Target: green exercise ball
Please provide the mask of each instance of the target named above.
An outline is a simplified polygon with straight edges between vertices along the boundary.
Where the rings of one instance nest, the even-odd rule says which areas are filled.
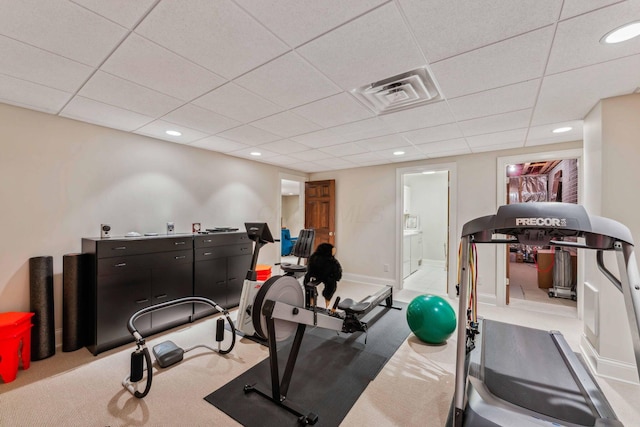
[[[434,295],[427,294],[416,297],[412,300],[407,309],[406,314],[408,324],[412,332],[422,341],[431,344],[439,344],[443,343],[452,335],[456,328],[456,316],[455,312],[449,303],[441,297]]]

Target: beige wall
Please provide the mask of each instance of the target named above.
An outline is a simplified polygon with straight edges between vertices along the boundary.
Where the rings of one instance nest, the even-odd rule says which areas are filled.
[[[452,163],[456,164],[457,176],[456,201],[457,224],[450,224],[455,236],[460,236],[463,224],[474,218],[495,213],[497,205],[496,192],[496,158],[518,154],[581,148],[581,141],[549,146],[540,146],[515,150],[508,150],[398,164],[316,173],[311,175],[311,180],[336,179],[336,238],[337,256],[346,272],[350,275],[388,283],[396,282],[396,253],[398,246],[396,215],[401,207],[397,205],[399,185],[396,181],[396,168],[406,168],[414,165]],[[495,301],[496,287],[496,263],[495,246],[479,246],[479,280],[478,291],[484,300]],[[452,290],[456,280],[455,265],[452,265],[449,277],[449,286]],[[457,253],[459,239],[450,242],[450,251]],[[390,265],[389,272],[384,271],[384,264]]]
[[[295,195],[293,196],[282,196],[282,227],[289,228],[292,237],[297,237],[301,229],[304,229],[304,212],[301,212],[300,205],[300,195]]]
[[[586,117],[584,147],[586,168],[585,181],[585,206],[591,213],[614,219],[628,226],[636,239],[640,239],[640,218],[638,214],[640,203],[636,197],[637,184],[640,180],[640,170],[637,163],[640,158],[640,146],[639,142],[640,130],[640,95],[635,94],[602,100]],[[599,291],[599,311],[597,317],[599,330],[597,335],[584,328],[589,342],[583,342],[583,347],[590,356],[590,360],[599,374],[631,380],[637,378],[629,328],[622,294],[600,273],[595,265],[595,254],[587,254],[585,280]],[[615,258],[608,253],[604,260],[613,273],[618,271]]]
[[[81,238],[99,236],[99,224],[110,223],[114,237],[131,231],[164,233],[168,221],[175,222],[176,232],[191,232],[191,222],[200,222],[202,227],[225,226],[243,227],[244,221],[266,221],[274,231],[280,228],[277,210],[281,169],[268,165],[88,124],[6,105],[0,103],[0,201],[0,312],[29,310],[28,259],[34,256],[50,255],[54,257],[55,323],[60,329],[62,316],[61,295],[62,256],[67,253],[80,252]],[[273,263],[279,260],[278,245],[269,245],[261,251],[261,262]]]

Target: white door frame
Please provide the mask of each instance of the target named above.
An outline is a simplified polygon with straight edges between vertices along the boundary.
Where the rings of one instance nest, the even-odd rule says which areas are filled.
[[[398,289],[402,289],[403,285],[402,269],[403,263],[403,239],[404,235],[403,218],[403,205],[404,193],[403,178],[405,174],[411,174],[432,171],[436,172],[441,171],[449,171],[449,219],[448,244],[446,261],[448,274],[447,284],[448,294],[451,298],[456,298],[456,291],[457,273],[454,268],[457,268],[457,245],[456,243],[459,239],[457,221],[457,163],[441,163],[439,164],[424,164],[401,168],[396,168],[396,261],[395,282]]]
[[[542,161],[572,159],[577,159],[578,175],[578,204],[581,204],[583,199],[583,174],[582,165],[583,149],[569,149],[537,153],[521,154],[505,157],[498,157],[497,162],[497,207],[505,204],[507,196],[506,191],[507,180],[506,171],[507,166],[511,164],[518,164],[533,161]],[[496,306],[506,306],[506,245],[496,245]],[[583,290],[584,261],[580,250],[578,256],[577,287],[578,295],[584,295]],[[579,300],[577,306],[578,318],[582,319],[582,305]]]

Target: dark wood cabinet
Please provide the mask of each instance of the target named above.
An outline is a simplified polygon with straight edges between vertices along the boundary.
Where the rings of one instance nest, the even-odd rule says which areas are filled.
[[[194,237],[194,295],[209,298],[227,309],[238,306],[243,283],[251,262],[252,244],[245,232],[230,232],[232,233],[202,235]],[[195,317],[199,318],[213,313],[214,309],[201,305],[195,305],[194,310]]]
[[[91,255],[92,261],[88,279],[89,287],[86,292],[90,332],[85,341],[91,352],[96,354],[134,340],[127,329],[127,322],[133,313],[145,307],[188,296],[203,296],[211,299],[223,307],[230,308],[238,305],[244,279],[251,262],[252,243],[245,232],[227,232],[218,234],[196,235],[181,235],[127,238],[82,238],[82,251]],[[181,304],[144,315],[136,320],[135,327],[145,336],[218,312],[202,304]]]

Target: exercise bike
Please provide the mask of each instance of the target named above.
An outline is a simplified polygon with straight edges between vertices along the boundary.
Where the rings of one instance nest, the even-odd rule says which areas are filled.
[[[311,282],[304,287],[294,275],[285,275],[281,276],[273,276],[260,286],[251,305],[251,320],[255,334],[266,339],[269,350],[271,385],[271,394],[253,385],[244,385],[244,393],[254,392],[297,416],[300,424],[315,424],[318,420],[317,414],[304,410],[287,398],[288,391],[305,330],[307,326],[319,327],[346,333],[367,332],[369,325],[363,318],[384,301],[387,308],[401,309],[393,306],[392,286],[386,286],[380,291],[357,302],[348,298],[341,302],[338,298],[331,309],[318,307],[316,303],[318,295],[317,287],[321,282]],[[282,378],[280,380],[277,352],[277,342],[283,341],[295,334]]]
[[[131,353],[131,362],[130,375],[123,379],[122,386],[137,398],[144,398],[149,392],[152,384],[153,368],[151,357],[144,338],[135,326],[135,321],[142,316],[152,312],[176,305],[196,303],[208,305],[214,308],[224,316],[216,320],[216,334],[215,339],[218,344],[218,349],[202,344],[185,349],[179,347],[171,341],[165,341],[153,347],[154,356],[159,367],[166,368],[183,360],[184,354],[196,348],[205,348],[222,355],[227,354],[233,349],[236,339],[235,328],[228,311],[210,299],[202,297],[185,297],[147,307],[137,311],[129,319],[127,325],[128,330],[134,337],[137,348]],[[228,324],[231,335],[231,343],[226,349],[221,348],[225,335],[225,319]],[[145,365],[146,363],[146,383],[143,391],[139,391],[138,386],[144,380]]]

